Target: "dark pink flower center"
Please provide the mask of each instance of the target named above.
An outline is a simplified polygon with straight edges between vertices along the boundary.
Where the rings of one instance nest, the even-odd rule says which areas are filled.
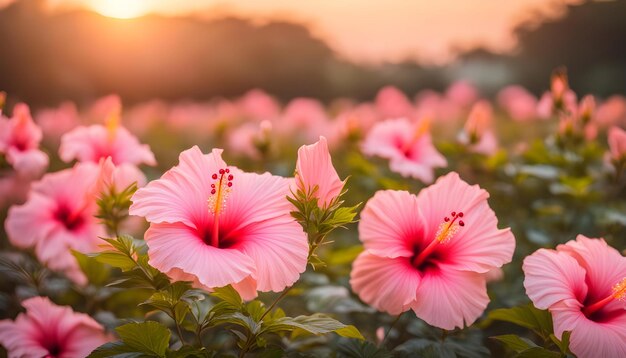
[[[622,300],[626,298],[626,276],[621,281],[615,284],[612,288],[612,293],[601,299],[592,299],[592,295],[588,294],[584,303],[584,307],[582,311],[588,319],[597,322],[606,322],[612,320],[612,319],[624,314],[624,310],[620,308],[616,310],[607,310],[606,306],[615,300]]]
[[[55,219],[64,225],[64,226],[68,231],[72,231],[77,230],[81,228],[85,222],[83,215],[79,212],[73,211],[66,205],[60,205],[54,215]]]
[[[437,249],[441,244],[445,244],[453,238],[461,228],[465,226],[465,222],[460,218],[464,218],[464,213],[460,211],[458,212],[453,211],[449,216],[444,217],[443,221],[439,226],[434,238],[432,240],[426,247],[414,247],[413,250],[414,254],[411,260],[412,265],[421,271],[437,267],[437,263],[443,261],[444,255]]]

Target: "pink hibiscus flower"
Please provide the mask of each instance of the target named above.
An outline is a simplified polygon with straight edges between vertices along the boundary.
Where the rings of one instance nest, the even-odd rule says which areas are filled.
[[[193,281],[198,287],[209,288],[221,287],[231,284],[247,299],[255,297],[257,290],[278,292],[293,284],[306,267],[309,247],[307,239],[299,224],[290,217],[291,205],[285,197],[289,194],[290,180],[268,174],[246,173],[225,163],[221,157],[222,149],[215,149],[209,154],[205,155],[195,146],[180,155],[179,164],[167,172],[158,180],[153,181],[135,193],[130,210],[131,215],[143,216],[152,224],[144,236],[149,248],[150,264],[177,280]]]
[[[59,149],[59,155],[63,161],[69,162],[75,159],[82,162],[88,162],[99,163],[100,159],[111,157],[115,165],[126,163],[136,165],[143,164],[152,165],[156,165],[155,158],[148,145],[142,144],[127,130],[119,125],[119,117],[115,116],[109,118],[106,126],[101,125],[81,126],[64,135],[61,139],[61,145]]]
[[[40,176],[44,172],[48,165],[49,159],[47,155],[39,149],[39,145],[42,138],[42,131],[34,122],[30,114],[28,106],[24,104],[17,104],[14,109],[12,118],[8,119],[0,115],[0,154],[5,154],[7,162],[14,168],[17,173],[28,178],[35,178]]]
[[[375,102],[376,108],[381,118],[385,119],[390,118],[394,118],[413,115],[414,109],[411,102],[405,94],[397,88],[392,86],[387,86],[380,89],[376,96]]]
[[[465,124],[460,140],[463,144],[467,145],[469,150],[478,153],[486,155],[493,155],[497,150],[497,141],[492,129],[493,115],[493,111],[491,105],[486,101],[480,101],[475,103]]]
[[[618,127],[614,126],[608,129],[608,141],[610,152],[610,156],[613,161],[617,163],[626,160],[626,131]]]
[[[58,306],[45,297],[34,297],[21,302],[27,311],[18,315],[15,321],[7,320],[0,320],[0,344],[7,349],[9,358],[39,358],[44,357],[73,358],[82,358],[87,356],[97,347],[111,340],[111,337],[106,334],[102,326],[86,314],[73,312],[70,307]]]
[[[70,251],[72,249],[84,253],[94,252],[102,241],[98,238],[105,235],[103,228],[94,216],[97,210],[93,189],[99,171],[97,165],[86,163],[77,165],[73,168],[45,175],[40,181],[33,183],[29,197],[24,205],[10,207],[5,224],[5,228],[11,243],[18,248],[34,248],[38,259],[51,269],[64,272],[69,278],[79,284],[85,284],[86,280]]]
[[[404,118],[383,121],[375,125],[368,134],[362,146],[363,154],[390,159],[390,169],[406,177],[412,177],[430,184],[434,179],[434,167],[445,167],[447,163],[446,159],[439,153],[432,143],[431,137],[428,129],[429,125],[425,119],[415,124]]]
[[[504,88],[498,92],[497,98],[498,102],[503,108],[514,120],[521,121],[531,120],[537,118],[537,98],[531,93],[527,91],[524,87],[516,85],[512,85]]]
[[[79,115],[76,105],[72,102],[63,102],[56,108],[48,108],[41,110],[36,113],[35,119],[38,125],[41,127],[44,134],[44,140],[54,146],[58,146],[62,136],[66,133],[80,125],[81,121]]]
[[[486,289],[486,273],[511,261],[515,245],[514,237],[509,229],[498,230],[496,216],[486,201],[490,194],[476,185],[470,186],[454,172],[438,179],[435,184],[423,190],[416,196],[404,191],[378,191],[362,210],[358,233],[366,249],[354,262],[350,282],[353,289],[363,301],[394,316],[411,308],[419,318],[432,325],[448,330],[472,324],[483,312],[489,301]]]
[[[576,240],[557,246],[557,250],[540,249],[525,259],[523,265],[526,292],[537,308],[550,310],[553,318],[555,335],[560,339],[565,331],[571,332],[570,341],[570,350],[580,358],[595,357],[626,357],[626,304],[624,300],[626,296],[626,258],[613,248],[607,245],[603,239],[592,239],[579,235]]]
[[[314,196],[318,199],[318,205],[324,208],[329,206],[340,194],[344,186],[345,182],[341,181],[333,165],[329,151],[327,142],[325,137],[321,136],[318,142],[311,145],[305,145],[299,148],[296,169],[295,179],[297,187],[306,194],[310,192],[317,186],[317,190]]]

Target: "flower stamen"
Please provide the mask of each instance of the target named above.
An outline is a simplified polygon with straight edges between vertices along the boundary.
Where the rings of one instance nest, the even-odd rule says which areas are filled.
[[[209,212],[213,215],[214,221],[211,241],[211,245],[215,247],[219,247],[219,215],[226,209],[226,202],[231,190],[233,184],[232,181],[234,177],[228,168],[223,169],[219,169],[218,173],[214,173],[211,177],[215,182],[211,184],[211,193],[208,200],[208,204]]]
[[[588,317],[594,313],[601,309],[614,300],[624,300],[626,297],[626,276],[617,283],[612,287],[612,293],[603,299],[602,299],[583,309],[583,313]]]
[[[419,255],[415,256],[412,261],[413,267],[419,267],[424,261],[436,248],[438,244],[444,244],[450,241],[457,233],[460,229],[465,226],[465,222],[460,219],[464,217],[464,212],[458,212],[452,211],[449,218],[448,216],[444,217],[444,221],[440,224],[435,236],[435,237],[425,249],[421,251]]]

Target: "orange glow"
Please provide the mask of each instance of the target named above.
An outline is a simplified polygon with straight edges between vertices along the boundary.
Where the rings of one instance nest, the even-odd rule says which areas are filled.
[[[93,10],[105,16],[120,19],[127,19],[139,17],[147,14],[151,10],[149,1],[145,0],[92,0],[89,5]]]
[[[202,0],[184,1],[162,0],[46,0],[52,9],[73,7],[88,8],[108,17],[127,19],[142,16],[149,13],[167,16],[193,16],[208,19],[220,18],[226,16],[244,17],[261,24],[274,20],[304,23],[315,36],[324,40],[342,57],[360,63],[396,62],[415,59],[427,63],[442,64],[451,61],[458,51],[481,45],[495,52],[505,52],[514,49],[517,44],[512,30],[520,21],[526,19],[539,20],[561,15],[566,4],[580,3],[586,0],[520,0],[514,1],[480,0],[469,1],[465,0],[412,1],[402,0],[327,0],[305,1],[283,0]],[[0,0],[0,4],[12,0]]]

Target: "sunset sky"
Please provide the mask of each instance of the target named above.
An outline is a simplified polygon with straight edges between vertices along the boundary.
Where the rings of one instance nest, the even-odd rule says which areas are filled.
[[[151,13],[175,16],[193,15],[211,18],[227,15],[236,15],[251,18],[261,23],[273,19],[282,19],[307,24],[315,35],[324,39],[342,56],[351,60],[363,63],[397,62],[406,59],[416,59],[430,63],[443,63],[453,58],[454,48],[467,48],[479,44],[496,51],[505,51],[513,49],[515,44],[511,31],[516,24],[525,19],[539,19],[560,15],[566,3],[578,3],[582,0],[350,0],[189,0],[183,1],[161,0],[48,0],[50,7],[56,11],[73,6],[86,7],[106,16],[129,19]],[[11,0],[0,0],[0,4],[5,3]]]

